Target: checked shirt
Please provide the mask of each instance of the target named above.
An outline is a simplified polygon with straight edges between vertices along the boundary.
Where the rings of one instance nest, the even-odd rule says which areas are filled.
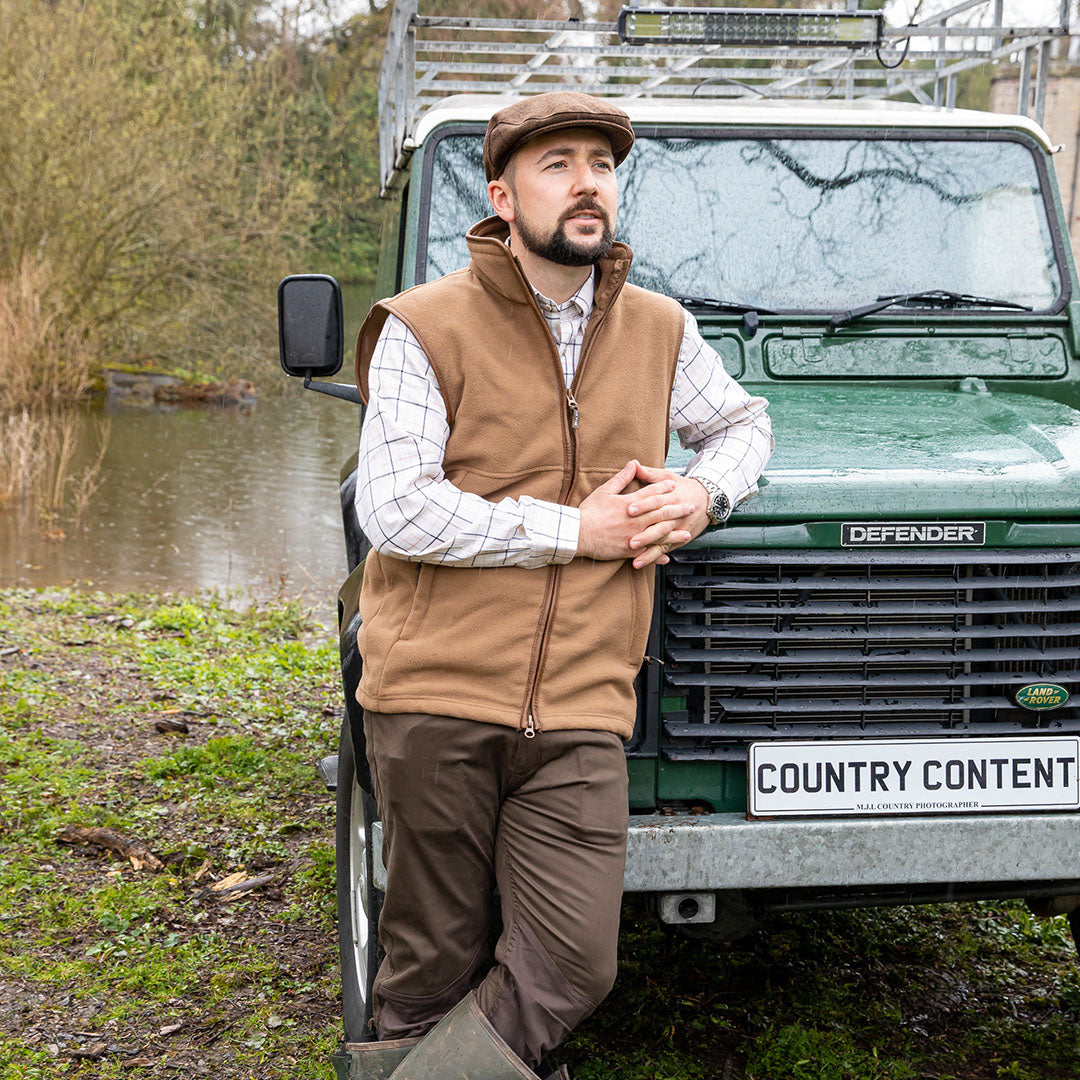
[[[369,404],[361,433],[356,508],[363,532],[380,553],[409,560],[477,567],[513,565],[530,568],[571,561],[577,551],[580,518],[579,509],[525,496],[493,503],[478,495],[461,491],[444,477],[442,465],[450,429],[437,377],[417,339],[399,319],[390,315],[382,330],[369,367]],[[774,447],[764,398],[749,395],[725,372],[718,354],[702,339],[693,316],[687,311],[671,400],[671,425],[684,447],[695,451],[686,474],[711,479],[726,493],[732,507],[757,491],[757,481]],[[587,324],[593,308],[594,280],[591,274],[577,293],[561,305],[533,290],[558,348],[567,387],[574,377]]]

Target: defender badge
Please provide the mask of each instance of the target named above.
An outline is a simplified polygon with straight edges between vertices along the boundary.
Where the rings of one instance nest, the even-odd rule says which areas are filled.
[[[969,521],[923,522],[910,521],[906,522],[843,522],[841,529],[841,542],[844,547],[925,547],[980,546],[985,545],[986,523]]]
[[[1049,710],[1059,708],[1067,703],[1070,696],[1068,691],[1064,688],[1055,684],[1037,683],[1027,685],[1018,690],[1015,695],[1015,699],[1020,706],[1031,711]]]

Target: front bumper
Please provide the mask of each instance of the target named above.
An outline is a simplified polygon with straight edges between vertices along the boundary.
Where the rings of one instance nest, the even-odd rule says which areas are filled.
[[[624,888],[628,892],[672,892],[847,887],[867,889],[894,885],[1073,881],[1080,879],[1080,812],[1015,814],[953,815],[860,819],[748,820],[741,814],[662,815],[632,816],[628,834],[628,849]],[[374,876],[377,887],[385,889],[381,822],[373,827]]]

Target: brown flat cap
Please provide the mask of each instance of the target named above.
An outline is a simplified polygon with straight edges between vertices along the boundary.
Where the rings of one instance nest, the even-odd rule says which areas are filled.
[[[483,156],[486,178],[490,181],[500,176],[514,151],[526,140],[554,130],[583,127],[598,129],[610,139],[616,167],[624,160],[634,143],[634,133],[628,116],[624,111],[602,99],[587,94],[561,91],[544,93],[519,100],[495,113],[489,121],[484,143]]]

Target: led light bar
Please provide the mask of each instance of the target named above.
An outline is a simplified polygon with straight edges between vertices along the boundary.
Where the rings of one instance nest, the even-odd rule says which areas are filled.
[[[618,22],[619,39],[628,44],[710,44],[756,46],[808,46],[825,44],[858,47],[881,45],[885,19],[881,12],[703,8],[693,7],[650,8],[622,8]]]

